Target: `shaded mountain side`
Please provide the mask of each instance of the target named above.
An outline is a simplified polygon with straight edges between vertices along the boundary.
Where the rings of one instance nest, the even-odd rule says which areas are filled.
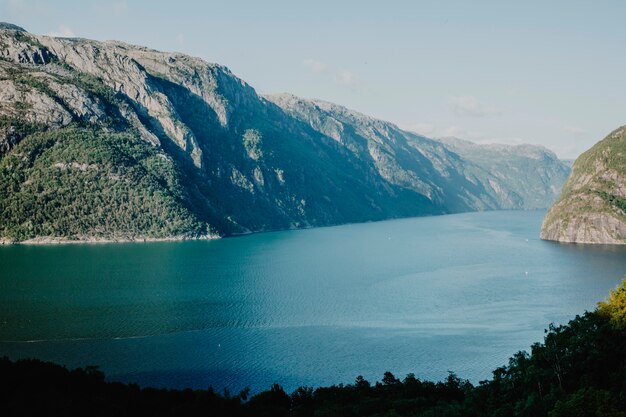
[[[338,105],[320,100],[305,99],[289,94],[277,94],[264,96],[294,117],[305,122],[317,131],[339,142],[393,184],[425,194],[454,211],[496,209],[528,209],[547,208],[556,198],[569,172],[569,168],[550,151],[542,147],[529,145],[512,146],[504,145],[478,145],[470,142],[452,138],[434,140],[399,128],[394,124],[373,118]]]
[[[175,201],[176,211],[188,211],[204,224],[200,229],[178,230],[183,236],[194,236],[202,229],[220,235],[257,231],[385,219],[392,217],[445,213],[446,208],[429,200],[426,196],[390,184],[333,141],[285,114],[277,107],[258,96],[254,90],[223,67],[179,54],[164,53],[114,42],[98,42],[79,39],[57,39],[14,30],[0,30],[0,157],[4,159],[21,155],[17,145],[35,132],[48,132],[79,128],[93,130],[98,138],[117,132],[141,140],[168,161],[180,180],[169,191],[183,196]],[[168,221],[173,214],[165,211],[148,226],[137,229],[93,227],[105,219],[94,222],[83,221],[82,216],[97,217],[100,207],[86,205],[78,219],[63,210],[54,211],[46,216],[62,216],[49,224],[62,224],[74,221],[82,226],[72,232],[34,224],[26,210],[5,211],[2,220],[3,239],[20,240],[40,237],[44,228],[47,236],[75,239],[116,239],[120,236],[137,239],[171,236],[171,229],[154,226]],[[51,188],[55,183],[36,184],[40,177],[30,178],[24,166],[7,163],[2,175],[18,176],[36,187]],[[13,187],[4,189],[4,203],[19,206],[32,197],[27,187],[19,193]],[[49,161],[54,165],[96,165],[87,149],[81,148],[86,152],[72,154],[71,159]],[[88,190],[99,194],[108,187],[106,178],[123,167],[113,160],[99,178],[103,183]],[[131,219],[143,208],[131,204],[110,207],[120,211],[119,216]],[[72,187],[76,202],[86,189]],[[44,150],[36,150],[31,158],[41,158]],[[85,175],[67,170],[68,175]],[[137,188],[141,185],[136,182],[128,185]]]
[[[0,191],[2,211],[0,219],[0,240],[17,241],[42,238],[70,240],[126,240],[223,236],[256,231],[319,226],[413,216],[502,208],[529,208],[522,195],[512,203],[500,197],[497,189],[507,186],[481,179],[471,161],[440,143],[396,128],[392,125],[328,103],[329,110],[342,132],[340,141],[332,129],[322,128],[287,108],[258,95],[254,89],[222,66],[178,53],[161,52],[120,42],[38,36],[7,23],[0,26]],[[98,202],[112,200],[105,217]],[[161,202],[158,209],[145,206],[150,201]],[[33,207],[41,207],[44,213],[36,214]],[[125,201],[123,194],[136,196]]]
[[[626,244],[626,127],[620,127],[580,156],[575,162],[571,173],[557,202],[551,207],[544,220],[541,231],[541,239],[563,242],[602,244]]]

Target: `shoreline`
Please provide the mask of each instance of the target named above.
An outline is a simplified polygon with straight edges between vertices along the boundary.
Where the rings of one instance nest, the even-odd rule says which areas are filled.
[[[197,237],[181,236],[173,236],[160,238],[148,237],[124,238],[115,239],[101,238],[72,239],[53,237],[38,237],[20,241],[14,241],[6,239],[0,239],[0,245],[51,245],[74,244],[96,244],[119,243],[140,243],[163,242],[185,241],[192,240],[215,240],[223,238],[218,235],[205,235]]]
[[[323,228],[328,228],[371,223],[409,219],[412,218],[423,218],[460,215],[466,214],[505,211],[503,212],[514,211],[528,212],[537,211],[546,211],[546,208],[534,208],[530,209],[496,209],[462,212],[427,214],[412,216],[404,216],[362,221],[358,222],[344,222],[335,224],[321,225],[306,225],[298,227],[292,226],[286,228],[282,228],[258,230],[248,230],[229,234],[222,236],[215,234],[204,235],[199,237],[179,236],[173,236],[161,238],[153,238],[147,237],[111,239],[99,238],[90,238],[75,240],[65,238],[51,237],[38,237],[29,239],[22,241],[14,241],[0,238],[0,246],[13,244],[18,245],[36,245],[79,244],[120,243],[138,243],[197,240],[215,240],[225,238],[234,238],[247,236],[262,233],[267,233],[285,231],[296,231]]]

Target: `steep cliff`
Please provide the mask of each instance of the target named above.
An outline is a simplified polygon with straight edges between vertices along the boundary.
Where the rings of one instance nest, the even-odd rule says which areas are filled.
[[[547,214],[542,225],[541,234],[542,239],[564,242],[607,244],[626,244],[626,127],[621,127],[610,134],[577,159],[560,197]]]

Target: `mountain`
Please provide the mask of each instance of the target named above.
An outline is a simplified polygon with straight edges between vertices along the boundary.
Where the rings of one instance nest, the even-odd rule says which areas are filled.
[[[618,244],[626,244],[626,125],[613,132],[579,157],[575,162],[571,173],[557,202],[551,207],[544,220],[541,231],[541,239],[577,243]]]
[[[453,211],[497,209],[527,209],[546,208],[555,200],[569,172],[567,166],[559,160],[554,153],[542,147],[529,145],[510,146],[506,145],[480,145],[454,138],[433,140],[399,128],[391,123],[379,120],[326,101],[305,99],[289,94],[279,94],[265,96],[292,116],[308,124],[317,131],[336,140],[369,165],[391,183],[423,193]]]
[[[309,117],[284,103],[298,98],[263,97],[223,66],[177,53],[161,52],[120,42],[38,36],[10,24],[0,24],[0,241],[127,240],[218,237],[256,231],[319,226],[400,217],[503,208],[534,208],[538,204],[443,143],[401,130],[395,126],[328,103],[314,102],[321,113]],[[537,176],[564,168],[558,160],[547,159],[546,171],[536,172]]]
[[[471,173],[483,183],[489,183],[501,202],[501,207],[508,208],[539,209],[549,207],[557,198],[570,171],[570,166],[567,161],[559,160],[555,154],[544,147],[532,145],[477,144],[456,138],[440,138],[439,140],[472,164],[466,164],[466,170]]]

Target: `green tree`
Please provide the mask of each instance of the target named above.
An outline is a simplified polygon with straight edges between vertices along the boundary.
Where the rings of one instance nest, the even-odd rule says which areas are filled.
[[[622,330],[626,329],[626,276],[615,289],[611,291],[607,299],[598,303],[598,312],[603,315],[609,318],[610,322],[617,328]]]
[[[396,385],[400,383],[400,380],[394,376],[391,372],[388,371],[384,373],[384,375],[382,381],[384,385]]]

